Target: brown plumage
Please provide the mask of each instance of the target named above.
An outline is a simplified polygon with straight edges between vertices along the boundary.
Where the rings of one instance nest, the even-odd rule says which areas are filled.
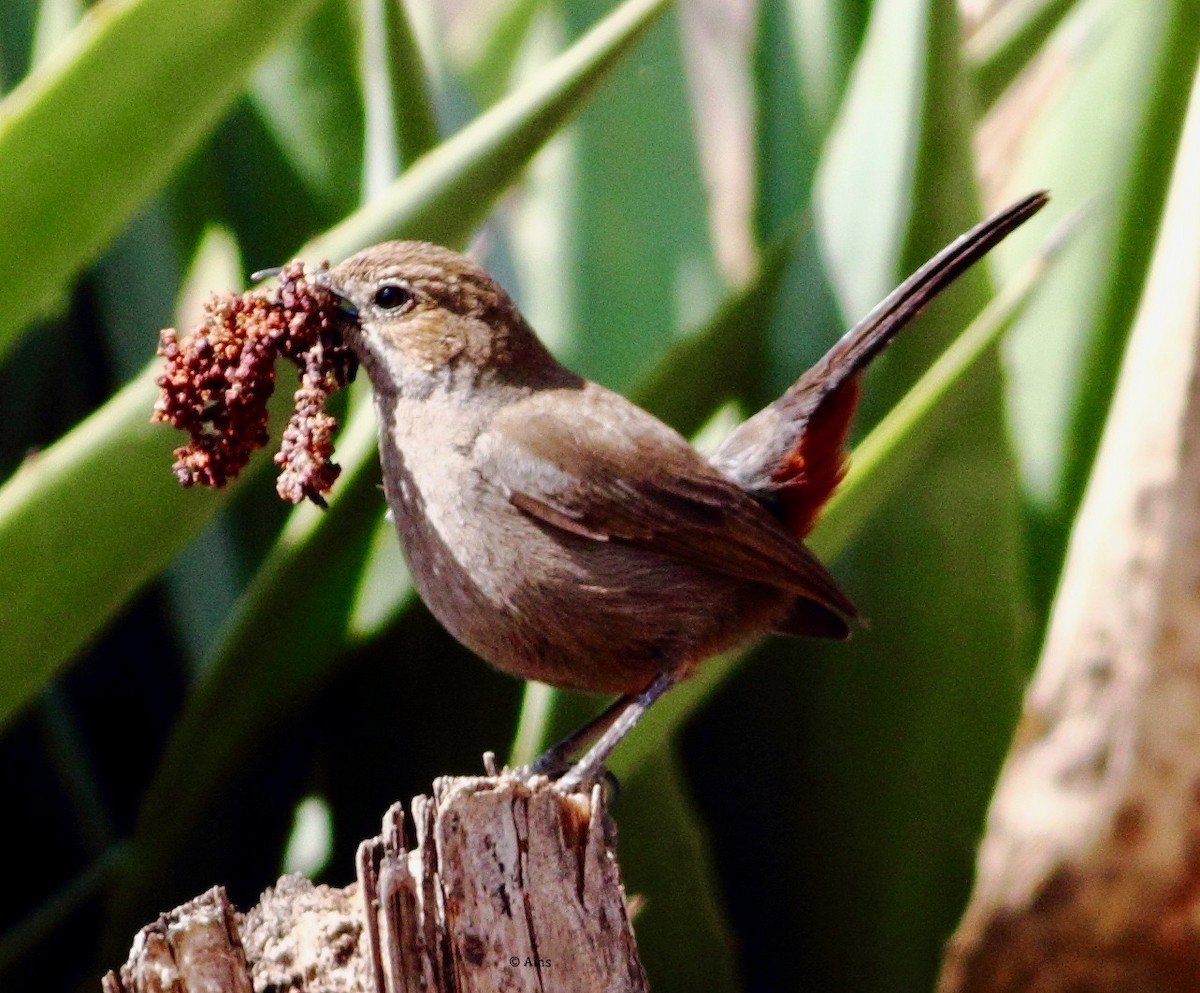
[[[859,372],[936,293],[1044,204],[1039,193],[974,228],[910,278],[779,399],[735,430],[709,461],[700,456],[682,436],[624,398],[562,368],[541,344],[504,291],[479,267],[456,253],[426,243],[390,242],[370,248],[329,271],[324,283],[349,303],[348,337],[375,387],[385,490],[417,588],[436,617],[464,644],[504,671],[565,687],[630,694],[627,709],[573,776],[593,775],[624,728],[659,694],[708,656],[767,630],[834,638],[846,637],[857,612],[850,599],[801,540],[844,474],[846,437],[857,398]]]

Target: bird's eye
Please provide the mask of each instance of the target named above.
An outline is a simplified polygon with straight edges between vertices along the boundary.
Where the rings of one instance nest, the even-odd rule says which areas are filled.
[[[394,283],[387,283],[377,289],[374,296],[374,303],[382,309],[393,310],[405,306],[414,298],[412,292],[402,285]]]

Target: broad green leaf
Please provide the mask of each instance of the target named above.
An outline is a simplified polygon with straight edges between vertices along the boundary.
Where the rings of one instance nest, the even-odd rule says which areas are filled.
[[[823,142],[842,99],[850,69],[865,26],[869,5],[861,0],[788,0],[759,6],[754,66],[757,160],[756,221],[760,237],[771,239],[781,226],[791,226],[801,210],[807,209],[813,174]]]
[[[110,244],[94,264],[90,275],[97,301],[98,316],[116,382],[126,383],[144,367],[148,351],[156,345],[156,329],[170,324],[175,318],[175,299],[187,259],[181,255],[172,212],[161,200],[151,201]],[[190,314],[200,314],[197,306]]]
[[[0,601],[0,642],[4,651],[0,681],[0,715],[10,719],[96,631],[108,617],[189,542],[222,502],[210,495],[181,490],[170,471],[172,438],[148,421],[157,391],[150,377],[139,377],[99,411],[51,448],[31,456],[0,492],[0,558],[4,571]]]
[[[624,387],[670,345],[673,331],[701,324],[724,294],[708,236],[707,203],[689,105],[678,11],[663,18],[613,79],[604,99],[588,106],[570,135],[564,186],[543,193],[553,201],[530,206],[560,213],[569,236],[561,250],[562,275],[549,268],[530,266],[520,274],[533,293],[544,292],[535,284],[548,279],[561,299],[554,307],[563,325],[545,329],[563,362],[581,373],[616,388]],[[594,16],[592,0],[567,0],[562,7],[568,37]]]
[[[373,536],[358,581],[358,591],[347,629],[348,640],[352,642],[366,641],[382,633],[410,603],[415,594],[408,568],[398,541],[395,526],[386,515],[381,515],[376,523]]]
[[[460,54],[464,74],[474,96],[481,105],[490,104],[502,94],[507,85],[531,26],[538,12],[549,5],[547,0],[510,0],[510,2],[492,5],[490,10],[477,10],[458,33],[460,37],[465,36],[464,50]]]
[[[824,808],[820,838],[841,838],[839,856],[823,866],[798,850],[771,871],[784,874],[792,890],[822,885],[824,924],[787,900],[765,901],[741,927],[752,936],[746,956],[759,963],[770,948],[821,928],[805,964],[825,981],[848,988],[905,990],[931,986],[941,944],[957,918],[970,880],[969,841],[977,832],[1019,697],[1019,675],[1028,658],[1015,472],[1007,450],[997,367],[979,363],[939,415],[947,425],[898,498],[881,507],[839,564],[838,575],[871,623],[846,645],[771,642],[759,662],[771,668],[772,693],[793,703],[759,725],[763,747],[789,753],[788,774],[806,785],[807,802]],[[973,109],[965,98],[955,5],[947,0],[920,3],[876,5],[817,178],[816,213],[832,279],[847,322],[861,315],[897,281],[979,217],[971,154]],[[899,341],[866,380],[860,418],[868,425],[892,404],[989,297],[982,267],[963,276]],[[788,802],[778,814],[798,832],[811,822],[802,804]],[[796,750],[797,723],[818,747]],[[748,790],[767,788],[765,776],[745,784]],[[750,888],[765,881],[753,875],[738,884]],[[866,949],[850,936],[873,934]],[[763,983],[771,972],[750,973]]]
[[[299,507],[246,597],[219,650],[216,661],[187,703],[145,798],[135,839],[133,867],[113,896],[113,920],[128,926],[168,882],[164,874],[183,853],[215,793],[260,736],[278,724],[321,685],[348,639],[359,591],[357,580],[372,545],[382,499],[378,489],[374,412],[364,405],[352,419],[339,442],[339,458],[346,469],[326,514]],[[337,258],[356,247],[356,239],[390,234],[431,236],[451,244],[464,238],[520,166],[585,97],[603,73],[622,56],[664,7],[662,0],[631,0],[595,27],[542,74],[415,165],[375,204],[367,205],[319,242],[326,253]],[[437,212],[442,203],[458,203],[458,211]],[[210,733],[215,721],[223,728],[218,740]],[[403,587],[394,592],[397,601],[408,593]]]
[[[910,143],[920,132],[929,12],[927,3],[876,5],[864,41],[855,62],[837,126],[831,131],[817,176],[814,210],[829,269],[847,318],[864,313],[895,284],[899,254],[910,223],[916,154]],[[874,139],[867,142],[862,133],[869,125]]]
[[[390,189],[312,243],[306,251],[324,254],[334,260],[346,257],[359,248],[403,233],[408,238],[460,243],[483,221],[495,200],[498,176],[507,184],[514,180],[536,149],[556,132],[621,58],[628,54],[669,4],[669,0],[627,0],[520,88],[486,111],[454,137],[421,158]]]
[[[1032,575],[1038,612],[1044,619],[1055,586],[1068,534],[1096,450],[1132,316],[1140,295],[1200,47],[1200,23],[1194,2],[1167,0],[1132,5],[1115,0],[1080,0],[1051,42],[1043,58],[1056,79],[1007,157],[1015,164],[1002,187],[1006,196],[1033,183],[1051,190],[1054,200],[1046,214],[1061,214],[1087,206],[1095,219],[1074,243],[1006,343],[1008,409],[1029,518]],[[996,254],[1004,272],[1010,272],[1035,250],[1037,229],[1019,232]],[[1029,118],[1030,108],[1022,103],[1019,114]]]
[[[182,172],[178,190],[167,191],[180,238],[186,243],[196,224],[203,225],[216,217],[235,234],[248,271],[278,265],[294,255],[298,245],[337,222],[359,205],[356,182],[347,189],[339,207],[331,203],[330,190],[320,191],[308,186],[308,178],[297,169],[300,156],[280,143],[305,139],[296,134],[286,134],[267,120],[262,109],[245,96]],[[362,137],[357,130],[347,134],[339,128],[320,134],[316,151],[325,143],[340,140],[357,148]]]
[[[0,245],[0,270],[10,275],[0,281],[0,355],[10,347],[19,330],[58,301],[73,278],[127,222],[147,195],[159,188],[187,154],[200,143],[244,86],[248,73],[273,39],[312,8],[312,2],[217,0],[203,4],[166,0],[132,0],[95,9],[34,75],[30,75],[0,103],[0,212],[6,234]]]
[[[360,70],[366,113],[364,168],[364,186],[371,195],[390,182],[400,170],[402,164],[412,162],[437,145],[439,135],[433,101],[420,51],[403,0],[363,0]]]
[[[644,897],[645,903],[633,922],[638,942],[639,953],[652,989],[659,993],[703,991],[707,993],[732,993],[744,987],[739,978],[736,943],[723,908],[710,842],[703,828],[704,816],[690,798],[681,765],[669,749],[661,749],[624,782],[610,809],[620,828],[619,849],[626,894]]]
[[[363,111],[356,64],[358,38],[348,10],[348,0],[321,0],[311,17],[289,34],[255,70],[248,91],[249,100],[311,197],[333,216],[341,216],[360,204],[363,146],[346,140],[346,135],[363,133]]]
[[[760,4],[754,61],[757,183],[755,213],[759,237],[766,242],[781,230],[792,230],[803,217],[799,249],[784,275],[773,317],[766,329],[766,343],[756,373],[744,382],[743,400],[751,410],[771,401],[794,381],[800,369],[810,366],[837,336],[842,323],[812,220],[812,187],[822,147],[845,93],[855,54],[862,41],[870,4],[837,0],[789,0],[785,3]]]
[[[37,21],[33,45],[32,62],[35,66],[45,61],[62,41],[78,24],[84,13],[84,6],[81,0],[42,0],[37,11]]]
[[[194,157],[164,197],[171,207],[181,241],[187,245],[196,225],[203,227],[217,217],[235,233],[249,271],[282,263],[294,254],[298,245],[336,222],[361,204],[363,111],[356,79],[356,45],[346,8],[350,0],[323,0],[312,17],[285,35],[270,56],[255,73],[246,94]]]
[[[755,375],[755,366],[763,361],[762,344],[765,327],[778,305],[778,297],[784,273],[795,256],[802,236],[794,232],[780,236],[764,255],[753,279],[728,297],[702,329],[688,334],[674,344],[641,379],[634,395],[636,401],[688,437],[696,432],[719,404],[738,395],[744,383]]]

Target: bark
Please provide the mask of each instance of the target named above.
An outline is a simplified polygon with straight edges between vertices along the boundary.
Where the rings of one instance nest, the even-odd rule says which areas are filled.
[[[1200,362],[1200,185],[1200,92],[1195,93],[1151,274],[1131,338],[1104,439],[1075,530],[1042,659],[1027,695],[1021,722],[990,811],[974,894],[945,958],[941,993],[988,991],[1168,991],[1200,989]]]
[[[236,912],[218,887],[163,916],[137,934],[126,965],[103,978],[103,993],[242,993],[290,990],[335,993],[468,993],[474,991],[603,993],[647,991],[629,919],[601,787],[564,796],[543,780],[531,784],[505,775],[489,777],[443,777],[434,782],[433,797],[418,796],[411,805],[416,847],[407,848],[404,813],[398,803],[385,815],[382,834],[361,844],[358,855],[358,881],[343,889],[317,886],[298,876],[284,877],[245,916]]]

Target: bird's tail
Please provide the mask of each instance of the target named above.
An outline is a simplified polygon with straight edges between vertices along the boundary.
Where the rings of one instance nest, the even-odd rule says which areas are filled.
[[[1034,193],[979,223],[918,269],[841,339],[782,396],[734,430],[712,457],[711,463],[777,511],[796,535],[805,536],[844,475],[846,463],[845,443],[858,398],[860,372],[942,290],[1047,203],[1047,193]]]

